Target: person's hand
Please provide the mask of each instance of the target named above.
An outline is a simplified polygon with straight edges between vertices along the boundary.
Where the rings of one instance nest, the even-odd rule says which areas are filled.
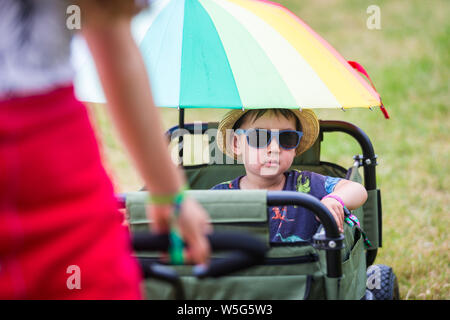
[[[190,262],[198,264],[204,264],[209,261],[210,251],[210,247],[205,235],[212,232],[212,227],[208,220],[208,214],[200,204],[196,201],[187,197],[183,202],[181,206],[181,211],[180,215],[175,223],[180,233],[188,248],[184,251],[184,257],[186,262]],[[173,207],[170,205],[155,205],[150,207],[150,214],[154,223],[152,230],[157,233],[168,233],[170,229],[170,225],[172,217]]]
[[[340,232],[343,233],[344,213],[343,207],[341,203],[335,199],[330,197],[326,198],[321,200],[321,201],[328,209],[333,216],[336,222]]]

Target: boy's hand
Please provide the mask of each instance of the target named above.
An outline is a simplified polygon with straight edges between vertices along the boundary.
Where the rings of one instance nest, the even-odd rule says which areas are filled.
[[[321,201],[328,209],[335,219],[336,222],[340,232],[343,233],[344,213],[343,207],[340,202],[333,198],[329,197],[329,198],[322,199]]]

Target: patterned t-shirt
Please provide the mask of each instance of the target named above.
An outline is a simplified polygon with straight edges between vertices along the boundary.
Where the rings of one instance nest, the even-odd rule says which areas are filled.
[[[312,237],[316,232],[320,224],[315,218],[315,215],[309,210],[305,208],[297,206],[273,206],[268,208],[269,219],[270,237],[270,242],[287,242],[310,241]],[[321,175],[313,172],[305,171],[293,170],[284,173],[286,178],[283,190],[290,191],[296,191],[306,193],[321,200],[326,195],[332,193],[337,183],[342,179],[333,177]],[[239,182],[243,176],[236,177],[236,179],[216,185],[212,189],[220,190],[235,189],[240,189]]]

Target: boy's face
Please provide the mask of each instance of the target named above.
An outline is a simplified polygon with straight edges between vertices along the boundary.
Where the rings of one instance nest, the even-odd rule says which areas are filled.
[[[279,146],[277,137],[273,137],[269,145],[264,148],[255,148],[248,145],[247,137],[244,133],[240,135],[235,135],[233,145],[234,151],[238,156],[242,156],[243,161],[247,174],[262,176],[266,178],[275,178],[290,168],[296,153],[295,149],[287,150]],[[280,130],[296,130],[296,123],[294,118],[288,119],[282,116],[277,116],[268,112],[259,118],[255,120],[251,117],[246,119],[239,128],[246,130],[251,128],[258,129],[265,129],[273,131]]]

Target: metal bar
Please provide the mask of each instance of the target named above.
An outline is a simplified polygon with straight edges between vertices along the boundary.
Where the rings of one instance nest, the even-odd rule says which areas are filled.
[[[350,123],[342,121],[338,121],[320,120],[320,124],[321,132],[342,132],[350,135],[358,142],[362,150],[363,158],[367,160],[369,159],[374,160],[376,157],[372,143],[366,133],[358,127]],[[376,175],[376,163],[364,163],[363,160],[364,184],[367,190],[377,190]],[[381,199],[379,196],[378,203],[378,241],[380,248],[382,245],[382,222]],[[366,258],[367,266],[373,263],[377,254],[376,248],[371,250],[367,250]]]
[[[365,132],[356,126],[350,123],[342,121],[328,121],[320,120],[320,127],[322,132],[343,132],[348,134],[354,138],[359,144],[362,150],[365,159],[375,159],[376,157],[374,151],[373,146],[369,138]],[[376,181],[376,168],[374,163],[370,165],[364,165],[364,180],[365,186],[367,190],[374,190],[377,188]]]
[[[183,166],[183,135],[180,135],[178,139],[179,153],[180,161],[180,165]],[[178,127],[179,129],[183,129],[184,128],[185,118],[185,113],[184,108],[179,108],[179,123]]]

